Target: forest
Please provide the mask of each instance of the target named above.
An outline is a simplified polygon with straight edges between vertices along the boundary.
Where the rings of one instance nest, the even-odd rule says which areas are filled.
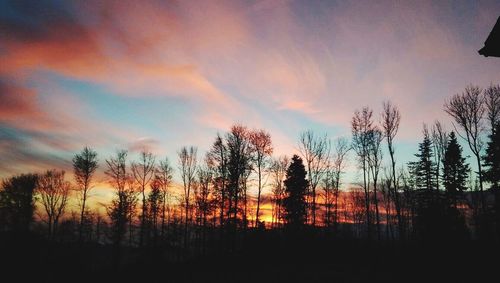
[[[443,102],[442,108],[453,121],[453,129],[447,129],[440,120],[413,131],[421,131],[421,139],[412,162],[402,163],[398,158],[398,133],[401,119],[405,116],[392,101],[384,101],[381,113],[375,113],[368,105],[352,112],[350,137],[333,137],[310,130],[304,130],[297,139],[296,150],[287,156],[275,156],[271,133],[236,123],[226,132],[216,134],[209,152],[199,152],[197,146],[182,146],[175,156],[158,156],[144,148],[137,157],[126,150],[117,149],[115,155],[103,156],[89,145],[74,153],[71,172],[49,167],[45,172],[28,172],[3,179],[0,188],[0,252],[2,271],[22,281],[35,273],[41,282],[103,280],[111,281],[204,282],[304,281],[309,282],[419,281],[437,278],[478,282],[496,275],[500,238],[500,85],[483,87],[469,85]],[[102,170],[113,192],[102,213],[90,204],[98,170]],[[346,178],[347,166],[356,167],[356,181]]]

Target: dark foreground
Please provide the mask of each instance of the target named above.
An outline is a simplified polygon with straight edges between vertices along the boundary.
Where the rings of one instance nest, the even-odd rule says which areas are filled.
[[[497,282],[500,277],[499,246],[478,241],[448,242],[435,243],[413,242],[400,243],[388,241],[384,242],[360,240],[335,239],[308,235],[293,240],[280,238],[263,233],[248,236],[247,243],[236,251],[215,251],[206,256],[201,255],[187,259],[173,259],[157,248],[147,248],[122,249],[120,253],[121,260],[120,265],[116,263],[116,251],[109,246],[50,243],[35,236],[2,235],[0,272],[5,279],[0,282],[24,282],[29,279],[33,279],[37,282],[248,282]]]

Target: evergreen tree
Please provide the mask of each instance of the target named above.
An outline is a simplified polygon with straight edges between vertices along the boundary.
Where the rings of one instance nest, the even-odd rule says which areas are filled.
[[[415,168],[415,172],[416,184],[417,188],[426,189],[431,189],[436,187],[436,178],[435,174],[436,170],[436,165],[433,158],[434,154],[432,148],[432,142],[430,138],[428,133],[427,128],[424,128],[424,137],[423,142],[419,144],[419,153],[414,155],[420,159],[414,164]]]
[[[485,179],[492,184],[491,189],[500,189],[500,123],[497,123],[495,129],[489,137],[489,140],[487,145],[486,154],[484,157],[484,164],[488,167],[484,174]]]
[[[445,154],[443,161],[443,181],[446,191],[451,194],[454,195],[466,189],[466,183],[468,175],[469,169],[469,165],[465,163],[465,159],[462,155],[462,147],[458,143],[455,133],[451,132],[449,136],[449,141],[446,149]]]
[[[285,182],[285,192],[284,207],[285,213],[284,217],[286,225],[291,228],[298,228],[304,225],[306,218],[306,202],[305,198],[307,193],[308,181],[306,178],[306,171],[302,160],[298,155],[294,155],[291,163],[287,170]]]

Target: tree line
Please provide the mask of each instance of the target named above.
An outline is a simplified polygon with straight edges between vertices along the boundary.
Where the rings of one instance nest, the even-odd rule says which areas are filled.
[[[286,233],[301,233],[307,230],[319,231],[332,238],[359,238],[371,240],[397,240],[401,241],[447,239],[500,239],[500,86],[492,85],[484,89],[471,85],[444,102],[443,109],[453,119],[453,130],[449,131],[438,120],[431,126],[424,125],[415,160],[407,164],[398,163],[396,143],[402,116],[397,106],[389,101],[384,102],[378,118],[368,106],[354,112],[351,122],[351,138],[340,137],[332,141],[326,134],[318,134],[310,130],[301,133],[297,144],[298,152],[290,158],[286,156],[273,156],[273,145],[270,133],[261,129],[250,129],[243,125],[234,125],[225,133],[217,134],[209,150],[201,156],[196,146],[186,146],[177,151],[175,163],[166,157],[161,158],[146,150],[141,151],[137,160],[129,160],[129,151],[119,150],[100,165],[97,152],[89,146],[74,154],[71,183],[63,170],[52,169],[38,174],[20,174],[3,180],[0,191],[0,231],[7,233],[40,233],[50,241],[89,242],[113,246],[117,251],[123,247],[162,248],[172,251],[171,256],[179,258],[221,249],[233,252],[241,245],[247,233],[270,230]],[[88,205],[99,165],[103,166],[107,181],[114,190],[114,197],[104,205],[107,214],[101,215]],[[344,177],[348,163],[356,164],[360,172],[359,183],[348,184]],[[459,140],[463,140],[472,153],[476,171],[471,169]],[[173,174],[180,176],[182,191],[174,190]],[[78,202],[78,210],[70,211],[69,204],[72,199]],[[262,219],[266,205],[270,206],[270,219]]]

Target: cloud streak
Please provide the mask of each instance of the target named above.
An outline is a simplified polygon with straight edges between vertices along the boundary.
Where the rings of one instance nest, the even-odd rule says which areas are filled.
[[[234,1],[171,2],[157,1],[79,1],[73,2],[43,1],[27,4],[20,1],[5,1],[0,6],[0,121],[3,129],[16,131],[40,150],[57,153],[60,158],[79,147],[90,143],[109,155],[112,147],[130,148],[132,152],[140,147],[167,148],[166,152],[173,153],[187,140],[207,149],[216,131],[223,131],[235,122],[268,129],[276,136],[276,151],[282,154],[292,150],[299,130],[312,127],[333,134],[348,134],[350,117],[355,109],[368,105],[379,111],[383,100],[390,99],[401,108],[403,115],[400,139],[415,143],[422,123],[438,119],[448,121],[441,108],[445,98],[459,91],[470,82],[485,86],[498,79],[499,65],[478,57],[475,51],[485,38],[500,6],[494,2],[433,2],[403,3],[390,1],[368,2],[331,1],[310,3],[306,1],[260,1],[253,3]],[[30,155],[24,151],[8,159],[12,162]],[[4,136],[2,142],[16,148],[21,147]],[[41,161],[41,154],[31,156]]]

